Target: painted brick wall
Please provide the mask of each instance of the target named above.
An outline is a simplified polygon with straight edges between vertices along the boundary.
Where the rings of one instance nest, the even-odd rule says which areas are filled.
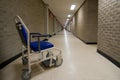
[[[99,0],[99,4],[98,19],[98,50],[102,51],[103,52],[112,58],[119,62],[120,62],[120,0]]]
[[[42,0],[0,0],[0,63],[1,63],[6,60],[14,56],[19,53],[20,53],[21,49],[21,44],[20,39],[17,32],[16,27],[15,29],[14,17],[16,14],[20,15],[32,33],[33,32],[39,32],[44,33],[45,29],[44,31],[44,20],[45,22],[44,17],[45,15],[44,10],[44,6],[42,2],[40,1]]]

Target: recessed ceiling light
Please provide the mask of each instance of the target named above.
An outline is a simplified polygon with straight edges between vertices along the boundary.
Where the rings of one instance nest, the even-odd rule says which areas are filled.
[[[71,15],[68,15],[68,17],[71,17]]]
[[[67,21],[69,20],[68,18]]]
[[[77,5],[71,5],[71,6],[70,10],[74,10],[76,6]]]

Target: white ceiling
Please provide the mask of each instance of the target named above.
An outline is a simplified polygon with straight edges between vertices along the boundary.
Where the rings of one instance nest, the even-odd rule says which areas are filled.
[[[77,10],[83,2],[85,0],[43,0],[45,3],[49,5],[49,8],[59,21],[60,21],[63,26],[64,26],[66,21],[67,17],[68,14],[73,15]],[[76,6],[75,10],[73,11],[70,10],[70,8],[72,4],[75,4]]]

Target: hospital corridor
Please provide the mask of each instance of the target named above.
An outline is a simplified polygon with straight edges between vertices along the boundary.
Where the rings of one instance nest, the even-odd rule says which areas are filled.
[[[6,0],[0,0],[0,80],[120,80],[120,0],[10,0],[12,1]]]
[[[119,80],[120,78],[120,72],[119,68],[118,68],[109,61],[96,52],[96,45],[87,45],[75,37],[70,33],[64,30],[63,31],[59,33],[55,36],[51,38],[50,37],[50,42],[54,43],[56,47],[60,48],[62,50],[63,60],[64,60],[62,65],[59,67],[53,67],[48,69],[46,68],[41,67],[40,64],[36,64],[32,66],[33,71],[32,72],[32,76],[31,80]],[[11,77],[11,80],[20,80],[21,76],[20,75],[22,67],[23,67],[21,62],[21,58],[18,59],[11,63],[5,68],[1,70],[1,78],[3,78],[3,80],[9,80]],[[7,78],[6,76],[7,74]]]

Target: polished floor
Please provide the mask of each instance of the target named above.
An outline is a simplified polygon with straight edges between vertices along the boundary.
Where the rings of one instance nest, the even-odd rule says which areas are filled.
[[[50,39],[49,41],[53,43],[54,43],[55,47],[56,47],[62,50],[63,62],[62,66],[58,67],[46,68],[39,65],[41,64],[36,64],[32,66],[32,76],[31,80],[120,80],[120,69],[113,64],[108,60],[96,52],[97,46],[98,45],[87,45],[75,37],[70,33],[64,30],[65,31],[60,32],[56,35],[51,38]],[[21,61],[20,57],[19,59],[18,59],[7,66],[1,70],[0,71],[0,80],[21,80],[21,71],[23,67]]]

